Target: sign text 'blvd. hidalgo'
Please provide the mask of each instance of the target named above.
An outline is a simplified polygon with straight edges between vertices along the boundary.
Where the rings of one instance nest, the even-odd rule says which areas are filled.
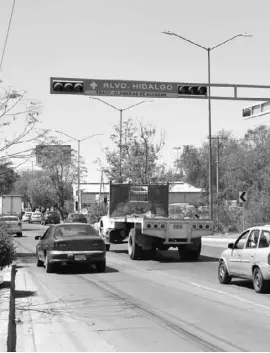
[[[105,96],[132,97],[145,97],[168,98],[177,98],[177,83],[156,82],[142,81],[111,80],[91,79],[86,79],[84,83],[84,91],[86,95]]]

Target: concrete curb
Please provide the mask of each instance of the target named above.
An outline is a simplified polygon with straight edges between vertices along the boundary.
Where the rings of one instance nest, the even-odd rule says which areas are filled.
[[[11,272],[10,290],[9,311],[8,331],[7,336],[7,351],[10,352],[16,352],[16,332],[15,311],[15,281],[17,269],[16,271],[16,265],[12,265]]]
[[[1,272],[1,276],[2,278],[0,286],[0,351],[2,352],[6,351],[10,351],[10,345],[9,334],[11,321],[12,319],[10,313],[11,296],[12,280],[12,274],[13,266],[4,268]],[[13,281],[13,285],[14,283],[16,281]]]

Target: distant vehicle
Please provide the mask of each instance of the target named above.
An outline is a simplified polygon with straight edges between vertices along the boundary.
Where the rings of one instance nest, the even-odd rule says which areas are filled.
[[[22,217],[22,222],[26,222],[30,223],[30,219],[32,214],[32,212],[25,212],[25,213]]]
[[[43,218],[43,214],[40,212],[33,212],[30,217],[29,222],[30,223],[40,223],[41,225]]]
[[[0,222],[5,222],[8,226],[8,230],[9,234],[15,234],[19,237],[22,237],[22,225],[20,220],[19,217],[15,216],[11,216],[7,215],[8,216],[0,216]]]
[[[78,213],[70,213],[67,218],[66,221],[66,222],[73,223],[71,222],[87,223],[87,217],[86,219],[85,215]]]
[[[22,199],[20,195],[4,195],[0,196],[0,215],[9,215],[20,216],[22,209]]]
[[[40,240],[36,247],[36,252],[37,266],[40,267],[44,265],[47,273],[51,273],[55,270],[55,266],[60,265],[67,265],[84,264],[86,265],[95,264],[99,272],[105,272],[106,268],[106,252],[105,243],[95,230],[90,224],[72,223],[65,223],[57,225],[53,225],[48,228],[42,237],[38,236],[35,237],[36,240]]]
[[[218,268],[218,278],[220,283],[225,284],[229,284],[232,278],[237,277],[253,281],[254,290],[259,293],[263,293],[269,288],[270,274],[270,225],[265,225],[263,226],[253,227],[246,230],[240,235],[234,243],[228,243],[228,249],[224,250],[220,258]]]
[[[52,224],[59,224],[60,222],[60,216],[57,212],[53,211],[47,211],[44,215],[42,222],[43,225]]]

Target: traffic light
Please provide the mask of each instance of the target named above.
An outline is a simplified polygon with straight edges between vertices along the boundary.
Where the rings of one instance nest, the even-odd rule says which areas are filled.
[[[63,79],[56,79],[52,78],[51,81],[51,94],[84,94],[84,82],[83,80]]]
[[[242,111],[242,116],[245,117],[250,117],[252,114],[252,108],[244,108]]]
[[[190,86],[178,85],[178,95],[185,95],[202,96],[207,96],[207,86]]]

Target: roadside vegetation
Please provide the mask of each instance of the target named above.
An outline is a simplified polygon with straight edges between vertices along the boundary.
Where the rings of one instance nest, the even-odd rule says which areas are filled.
[[[12,264],[12,263],[15,259],[16,253],[16,249],[13,237],[12,235],[8,234],[8,227],[4,222],[0,222],[0,270]]]

